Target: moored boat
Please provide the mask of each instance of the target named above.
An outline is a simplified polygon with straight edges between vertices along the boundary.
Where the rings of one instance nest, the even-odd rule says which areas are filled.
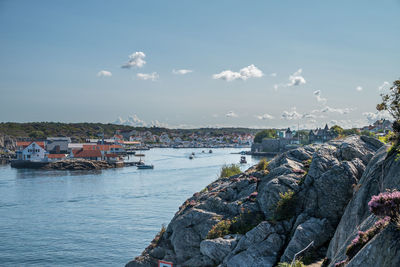
[[[145,164],[141,165],[137,165],[137,169],[154,169],[154,165],[148,165]]]

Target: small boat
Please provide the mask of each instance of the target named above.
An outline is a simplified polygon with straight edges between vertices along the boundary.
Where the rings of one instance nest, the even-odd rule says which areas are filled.
[[[213,153],[213,151],[211,150],[209,150],[209,153]]]
[[[192,159],[190,160],[194,159],[193,155],[191,155],[190,154],[189,159]]]
[[[204,149],[203,151],[202,149],[202,153],[205,153]]]
[[[141,165],[137,165],[137,169],[154,169],[154,165],[148,165],[145,164]]]
[[[241,164],[246,164],[247,162],[246,157],[245,156],[241,156],[240,161]]]

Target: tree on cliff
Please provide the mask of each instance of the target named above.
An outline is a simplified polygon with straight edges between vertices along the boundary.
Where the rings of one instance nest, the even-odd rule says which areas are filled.
[[[341,127],[337,125],[335,125],[331,127],[331,130],[337,134],[338,136],[342,136],[344,132],[344,129]]]
[[[272,129],[267,129],[260,132],[259,132],[255,135],[254,142],[257,143],[261,143],[263,138],[275,138],[277,137],[276,130]]]
[[[394,119],[393,128],[394,132],[398,135],[400,134],[400,79],[395,81],[394,81],[392,87],[391,85],[390,91],[386,94],[381,94],[382,99],[381,103],[377,105],[376,109],[379,111],[387,111]]]

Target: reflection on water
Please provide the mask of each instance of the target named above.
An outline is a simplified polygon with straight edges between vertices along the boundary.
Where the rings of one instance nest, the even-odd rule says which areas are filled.
[[[170,221],[180,205],[189,197],[216,179],[223,164],[239,163],[241,154],[230,154],[241,149],[213,149],[214,154],[201,153],[201,149],[154,149],[146,152],[145,162],[155,166],[155,170],[138,170],[134,167],[101,170],[83,171],[34,170],[24,169],[13,169],[8,165],[0,165],[0,265],[9,266],[93,266],[95,261],[96,266],[122,266],[134,257],[140,254],[153,238],[163,224]],[[248,164],[240,165],[243,171],[260,159],[247,156]],[[195,158],[191,161],[187,157],[195,151]],[[129,160],[138,160],[134,156]]]
[[[97,175],[99,175],[102,173],[102,170],[51,170],[29,169],[16,169],[16,178],[23,179],[29,178],[48,177],[55,177],[74,176]]]

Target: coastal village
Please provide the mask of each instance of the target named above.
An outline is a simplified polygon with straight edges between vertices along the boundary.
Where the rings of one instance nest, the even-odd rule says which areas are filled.
[[[226,147],[235,148],[252,148],[245,153],[249,154],[263,156],[264,155],[274,155],[306,144],[323,143],[339,137],[338,133],[334,127],[330,128],[326,124],[324,128],[319,128],[307,131],[295,131],[288,128],[284,130],[274,130],[276,134],[276,138],[262,138],[261,142],[254,142],[255,135],[248,133],[241,133],[221,134],[216,136],[206,132],[193,132],[189,135],[184,135],[177,133],[162,132],[158,135],[153,133],[149,130],[142,131],[136,130],[116,130],[113,136],[109,138],[104,138],[104,133],[98,133],[99,138],[89,138],[82,142],[73,142],[73,138],[69,137],[47,137],[46,139],[32,140],[24,140],[16,141],[14,145],[14,151],[13,158],[20,163],[13,166],[26,166],[23,162],[48,163],[69,160],[79,160],[104,161],[115,166],[124,166],[125,156],[141,151],[153,148],[222,148]],[[393,130],[391,121],[385,120],[378,120],[372,125],[357,129],[360,133],[367,134],[372,134],[376,136],[384,136]]]
[[[134,154],[138,151],[147,150],[151,148],[195,148],[250,147],[254,138],[253,134],[224,134],[219,136],[203,135],[193,133],[188,136],[181,136],[164,132],[159,135],[152,134],[150,131],[141,131],[133,130],[129,131],[117,130],[111,138],[104,138],[104,133],[99,134],[99,138],[95,139],[89,138],[85,140],[87,142],[73,142],[71,137],[48,137],[44,140],[24,140],[15,142],[15,159],[12,163],[13,167],[43,166],[39,163],[48,163],[69,160],[79,160],[104,161],[117,167],[126,166],[125,156]],[[143,165],[141,158],[136,164]],[[138,152],[137,156],[144,155]],[[37,163],[36,165],[30,163]]]
[[[277,131],[277,138],[263,138],[261,142],[253,144],[251,148],[251,154],[258,155],[272,155],[292,149],[302,145],[311,144],[319,144],[324,143],[339,137],[339,133],[333,127],[329,128],[327,123],[324,128],[319,128],[312,130],[310,130],[303,135],[299,132],[293,131],[289,128],[285,130]],[[392,131],[392,123],[388,120],[378,120],[372,125],[366,126],[359,129],[355,129],[355,132],[366,135],[373,135],[377,137],[384,137]]]

